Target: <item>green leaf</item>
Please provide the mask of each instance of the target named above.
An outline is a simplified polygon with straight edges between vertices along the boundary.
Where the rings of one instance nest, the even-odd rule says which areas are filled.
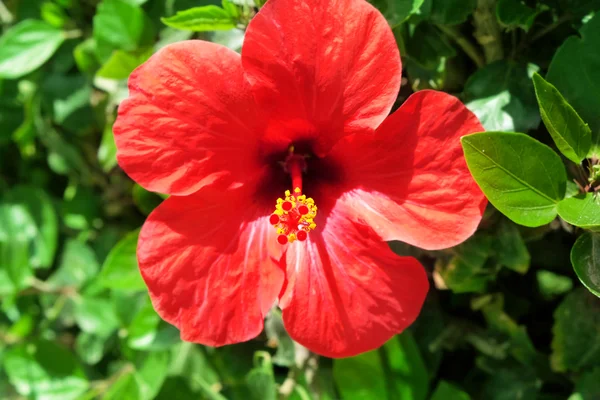
[[[600,16],[598,14],[581,28],[581,38],[574,36],[567,38],[555,54],[550,65],[547,76],[547,80],[555,85],[555,86],[589,126],[592,132],[592,144],[587,157],[600,157],[600,107],[600,61],[597,50],[600,46]]]
[[[558,149],[569,159],[578,164],[585,158],[589,151],[591,144],[591,131],[570,104],[567,103],[563,97],[553,85],[549,83],[536,73],[533,78],[536,94],[540,109],[541,116]]]
[[[393,338],[378,350],[371,351],[354,357],[334,360],[333,375],[341,396],[343,400],[359,400],[370,398],[383,400],[388,399],[424,400],[427,396],[428,386],[428,373],[417,346],[410,332],[406,331],[400,335]]]
[[[80,72],[91,75],[99,68],[100,68],[100,64],[96,56],[96,41],[92,38],[88,38],[76,46],[73,51],[73,56],[75,60],[76,65]]]
[[[403,22],[412,15],[418,12],[421,6],[424,2],[424,0],[369,0],[384,16],[392,27]]]
[[[29,264],[34,268],[49,268],[52,264],[56,253],[58,234],[58,220],[51,199],[43,190],[28,186],[17,186],[5,193],[1,203],[5,211],[0,218],[4,221],[0,222],[0,243],[6,243],[11,246],[26,246],[26,250],[29,254]],[[9,263],[5,260],[2,264]]]
[[[530,400],[537,399],[542,383],[542,382],[531,369],[523,367],[516,367],[514,368],[504,368],[496,371],[486,383],[483,390],[482,399],[491,400],[513,400],[517,399]]]
[[[454,256],[446,264],[441,258],[436,262],[435,269],[440,275],[447,287],[456,293],[481,292],[485,290],[488,282],[492,281],[494,277],[494,273],[485,268],[486,261],[490,258],[492,242],[490,235],[476,234],[465,242],[453,249]]]
[[[564,198],[566,187],[566,174],[564,166],[559,156],[547,146],[526,135],[519,133],[493,132],[485,132],[464,136],[461,140],[469,170],[486,196],[496,208],[516,223],[531,227],[541,226],[553,220],[557,214],[557,203]]]
[[[64,194],[64,198],[62,210],[63,214],[63,221],[65,225],[74,230],[83,230],[92,229],[95,223],[97,225],[101,215],[101,199],[93,189],[85,186],[72,184],[67,187]]]
[[[476,7],[476,0],[425,0],[420,10],[420,14],[425,18],[439,24],[450,25],[455,25],[464,22]]]
[[[75,239],[68,239],[62,253],[59,268],[52,275],[47,282],[53,286],[58,287],[69,287],[80,288],[87,282],[96,276],[99,269],[99,265],[94,252],[87,244]]]
[[[108,255],[103,265],[100,273],[99,280],[104,287],[112,289],[128,291],[141,291],[147,289],[138,268],[136,252],[139,230],[130,233],[117,243]]]
[[[281,311],[276,309],[272,309],[265,322],[265,332],[271,344],[276,344],[277,350],[272,359],[273,363],[280,366],[291,367],[295,364],[295,345],[293,340],[289,336],[283,324]]]
[[[505,220],[500,223],[496,233],[496,239],[493,244],[495,253],[495,257],[500,264],[520,274],[524,274],[528,271],[530,263],[530,255],[518,229],[515,225]]]
[[[534,73],[539,69],[534,64],[522,65],[507,61],[499,61],[478,70],[470,77],[465,86],[464,93],[465,102],[468,108],[475,113],[487,131],[525,131],[536,128],[540,121],[538,108],[533,85],[531,79]]]
[[[153,48],[149,48],[135,53],[126,52],[122,50],[118,50],[114,51],[108,60],[97,73],[97,76],[112,79],[126,79],[132,71],[147,60],[153,53]]]
[[[597,365],[600,358],[600,312],[600,303],[597,297],[582,288],[570,293],[557,308],[554,315],[555,321],[553,328],[553,332],[551,364],[554,370],[559,372],[574,371],[584,371]]]
[[[67,130],[71,132],[83,134],[91,131],[95,126],[94,116],[91,104],[92,87],[85,76],[79,75],[73,75],[51,74],[45,79],[42,87],[43,101],[46,107],[50,110],[50,114],[53,121]]]
[[[140,389],[141,394],[143,399],[154,399],[166,378],[168,372],[170,361],[170,351],[163,351],[161,352],[156,352],[148,353],[140,360],[136,362],[136,376]]]
[[[118,379],[110,388],[107,392],[102,399],[105,400],[142,400],[141,391],[140,387],[132,370],[131,371],[121,375]]]
[[[437,387],[430,400],[470,400],[470,396],[466,393],[446,381],[440,381]]]
[[[270,354],[263,351],[254,353],[254,368],[250,371],[246,377],[246,384],[249,391],[250,399],[259,400],[277,400],[277,393]]]
[[[127,343],[132,349],[143,350],[163,350],[169,348],[180,341],[179,331],[174,327],[161,320],[147,297],[146,303],[135,316],[128,328],[128,338]]]
[[[42,21],[30,20],[20,22],[0,36],[0,78],[17,79],[37,69],[50,59],[63,42],[65,38],[62,31]]]
[[[200,32],[205,31],[228,30],[236,27],[237,23],[236,18],[223,8],[213,5],[192,8],[179,12],[175,15],[167,18],[161,18],[161,21],[168,26],[178,29]]]
[[[3,359],[3,366],[11,383],[21,395],[36,400],[74,400],[87,390],[89,384],[81,367],[71,352],[49,341],[39,341],[31,344],[22,344],[12,348],[5,353]]]
[[[133,187],[132,192],[133,201],[142,213],[146,215],[150,214],[157,206],[161,204],[163,200],[160,196],[155,193],[148,191],[136,183]]]
[[[595,193],[587,193],[585,194],[581,194],[562,200],[558,205],[558,213],[562,219],[571,224],[580,227],[596,231],[600,230],[600,199],[597,198]]]
[[[218,374],[214,369],[213,365],[205,354],[202,347],[188,342],[181,342],[171,348],[171,364],[169,368],[169,375],[174,376],[178,376],[185,380],[192,391],[202,391],[203,388],[216,386],[220,383],[220,378]]]
[[[530,29],[536,17],[544,9],[540,8],[531,8],[522,0],[498,0],[496,7],[496,14],[499,22],[509,29],[520,28],[526,31]]]
[[[595,400],[600,398],[600,367],[597,367],[592,370],[585,373],[576,381],[575,392],[568,400]]]
[[[77,337],[75,344],[75,351],[84,363],[91,365],[97,364],[102,358],[106,349],[107,338],[85,332],[81,332]]]
[[[82,331],[104,338],[109,336],[119,327],[119,320],[117,316],[113,305],[109,300],[95,297],[84,296],[75,300],[75,320]]]
[[[539,290],[541,294],[545,299],[550,300],[558,296],[563,295],[571,291],[573,287],[573,281],[568,277],[564,276],[545,270],[537,270],[536,277]]]
[[[116,156],[117,150],[114,138],[113,130],[112,130],[114,121],[107,121],[103,131],[101,142],[98,151],[97,156],[100,163],[104,172],[108,172],[112,170],[117,164]]]
[[[578,277],[585,287],[600,298],[600,235],[595,233],[587,232],[579,237],[572,248],[571,255],[571,262]]]
[[[93,21],[94,36],[97,46],[105,44],[111,47],[128,51],[133,51],[152,44],[154,39],[155,32],[152,23],[142,9],[138,6],[122,0],[103,0],[99,5]]]

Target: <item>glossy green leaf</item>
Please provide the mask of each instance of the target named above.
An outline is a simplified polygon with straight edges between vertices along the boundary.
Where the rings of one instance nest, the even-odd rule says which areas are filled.
[[[98,10],[94,17],[93,26],[94,31],[93,33],[97,46],[107,45],[114,48],[129,51],[133,51],[145,46],[152,44],[155,32],[151,21],[140,7],[123,0],[104,0],[98,5]]]
[[[236,18],[223,8],[213,5],[192,8],[179,12],[173,16],[161,19],[162,22],[168,26],[178,29],[200,32],[205,31],[228,30],[236,27],[237,23]]]
[[[438,385],[432,396],[430,400],[470,400],[470,396],[465,392],[459,389],[455,385],[451,384],[446,381],[441,381]]]
[[[107,122],[104,128],[100,145],[98,149],[97,157],[104,171],[107,172],[111,171],[117,164],[116,156],[117,150],[114,138],[113,129],[112,131],[113,124],[108,121]]]
[[[401,23],[414,14],[418,12],[425,0],[369,0],[384,16],[388,21],[391,26],[394,26]]]
[[[136,361],[136,377],[140,388],[140,392],[143,399],[154,399],[167,376],[170,362],[170,351],[159,351],[149,353],[141,359]]]
[[[566,187],[566,172],[560,157],[549,147],[524,134],[500,132],[486,132],[464,136],[461,140],[469,170],[486,196],[496,208],[516,223],[531,227],[539,226],[549,223],[557,216],[557,203],[564,198]]]
[[[562,200],[558,205],[558,213],[562,219],[571,224],[580,227],[596,231],[600,230],[600,200],[595,193],[586,193],[585,195],[581,194]]]
[[[35,400],[75,400],[87,390],[89,384],[81,367],[70,351],[50,341],[41,340],[29,345],[25,343],[12,348],[5,353],[2,361],[4,369],[10,381],[14,386],[19,394]]]
[[[597,366],[600,355],[600,315],[600,304],[599,299],[584,288],[580,288],[566,296],[554,313],[555,322],[553,328],[553,332],[551,364],[555,371],[587,371],[590,367]]]
[[[595,233],[587,232],[579,237],[572,248],[571,255],[571,262],[578,277],[587,289],[600,298],[600,235]]]
[[[533,73],[537,71],[538,67],[532,64],[525,65],[507,61],[498,61],[476,71],[467,81],[464,91],[464,97],[467,107],[478,116],[486,130],[493,131],[525,131],[536,128],[540,121],[537,103],[534,88],[531,80]]]
[[[62,31],[42,21],[30,20],[26,20],[16,25],[0,36],[0,78],[5,78],[12,79],[19,78],[37,69],[50,59],[60,46],[65,39]]]
[[[333,375],[341,396],[341,400],[361,400],[367,398],[372,398],[384,400],[389,399],[425,400],[428,390],[428,373],[415,342],[410,332],[406,331],[404,333],[392,339],[379,349],[349,358],[334,360]]]
[[[130,233],[117,243],[108,255],[102,267],[99,278],[102,285],[107,288],[128,291],[136,291],[145,290],[146,287],[138,268],[136,252],[139,231],[135,231]]]
[[[578,164],[585,158],[589,151],[591,144],[591,130],[584,122],[570,104],[567,103],[563,97],[553,85],[549,83],[536,73],[533,78],[536,94],[540,109],[541,116],[557,147],[568,158]]]
[[[600,15],[596,15],[581,28],[581,38],[574,36],[570,37],[563,43],[554,56],[551,63],[546,77],[549,82],[553,83],[563,96],[574,108],[592,130],[592,144],[588,154],[589,157],[593,156],[600,157],[600,107],[600,58],[597,50],[600,46]]]

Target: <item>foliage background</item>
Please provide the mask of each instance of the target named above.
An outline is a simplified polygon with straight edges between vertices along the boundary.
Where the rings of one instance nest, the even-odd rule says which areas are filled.
[[[276,310],[268,317],[264,334],[250,342],[217,349],[181,342],[176,329],[161,320],[152,308],[137,269],[135,251],[138,227],[162,198],[133,184],[116,165],[112,129],[118,103],[127,95],[126,78],[131,71],[164,44],[195,37],[217,42],[240,51],[245,26],[257,8],[237,1],[220,4],[200,0],[2,0],[0,10],[0,398],[52,400],[89,399],[339,399],[489,400],[536,399],[600,399],[600,300],[580,285],[568,257],[580,230],[559,219],[537,228],[519,227],[490,206],[477,234],[459,247],[427,253],[400,243],[390,243],[395,252],[419,256],[434,283],[424,309],[416,324],[378,350],[349,359],[331,360],[311,354],[288,338]],[[599,0],[372,0],[390,22],[401,50],[405,76],[397,105],[416,89],[433,88],[457,95],[480,117],[487,130],[524,132],[554,148],[540,115],[531,78],[535,70],[545,75],[552,63],[548,81],[569,90],[562,92],[594,130],[600,114],[600,16],[592,17],[600,7]],[[174,17],[177,12],[211,4],[215,6],[196,10]]]

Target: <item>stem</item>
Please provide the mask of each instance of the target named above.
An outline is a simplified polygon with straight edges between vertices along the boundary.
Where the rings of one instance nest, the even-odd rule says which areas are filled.
[[[63,36],[67,39],[72,39],[79,38],[83,36],[83,32],[81,30],[77,29],[73,30],[63,32]]]
[[[557,19],[557,21],[556,21],[550,25],[547,26],[543,29],[539,31],[533,36],[532,37],[529,42],[532,43],[538,40],[555,29],[559,26],[565,22],[569,21],[572,17],[570,15],[566,14]]]
[[[488,64],[504,58],[504,49],[502,43],[502,30],[498,23],[495,12],[496,8],[496,0],[478,0],[476,9],[473,14],[475,30],[474,35],[479,43],[483,48],[486,63]]]
[[[438,24],[437,27],[445,34],[455,41],[458,46],[468,55],[470,59],[474,61],[478,68],[482,67],[486,64],[480,52],[474,44],[470,41],[455,27]]]

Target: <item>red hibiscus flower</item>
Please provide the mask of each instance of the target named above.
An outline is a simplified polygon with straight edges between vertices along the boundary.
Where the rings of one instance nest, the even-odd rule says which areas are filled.
[[[148,218],[141,231],[138,246],[139,265],[154,306],[162,318],[178,327],[184,340],[215,346],[247,341],[261,333],[264,317],[276,303],[282,309],[284,325],[293,339],[313,351],[329,357],[351,356],[377,347],[410,325],[419,313],[429,287],[425,271],[415,258],[395,256],[385,241],[400,240],[425,249],[447,248],[463,241],[475,231],[487,202],[467,170],[458,138],[483,129],[477,119],[456,98],[440,92],[420,91],[413,95],[394,113],[388,116],[400,88],[401,62],[394,36],[381,14],[364,0],[269,0],[248,26],[241,56],[223,46],[203,41],[186,41],[166,46],[130,75],[130,97],[121,104],[114,130],[120,165],[130,177],[148,190],[171,194]]]

